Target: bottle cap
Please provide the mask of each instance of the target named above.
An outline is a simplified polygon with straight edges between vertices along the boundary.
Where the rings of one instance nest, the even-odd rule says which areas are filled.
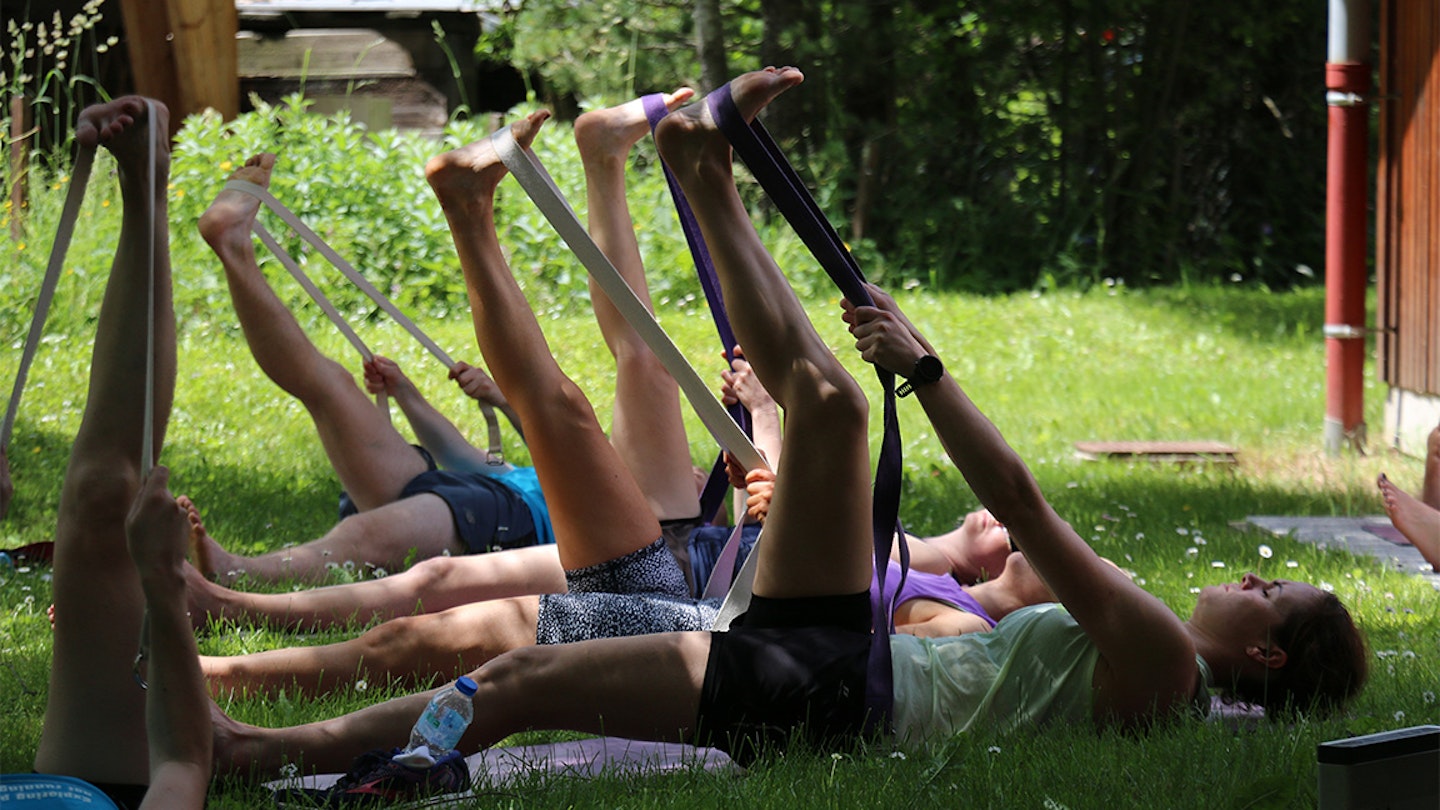
[[[457,679],[456,684],[458,690],[463,694],[467,696],[473,696],[479,688],[476,682],[467,676],[462,676]]]

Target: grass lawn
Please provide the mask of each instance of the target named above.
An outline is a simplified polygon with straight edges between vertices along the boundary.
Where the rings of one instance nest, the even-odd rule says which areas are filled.
[[[743,776],[685,773],[660,778],[530,783],[486,799],[483,806],[797,806],[1194,807],[1307,807],[1315,804],[1315,744],[1333,738],[1440,721],[1440,592],[1374,561],[1231,528],[1251,514],[1355,515],[1380,513],[1373,480],[1382,469],[1411,490],[1419,486],[1420,462],[1374,447],[1370,455],[1329,458],[1320,447],[1324,402],[1323,291],[1283,292],[1212,288],[1133,291],[1102,289],[995,297],[902,293],[900,302],[941,350],[950,369],[1027,460],[1056,508],[1095,546],[1184,616],[1200,586],[1255,572],[1316,582],[1338,593],[1358,617],[1374,653],[1372,682],[1348,715],[1331,719],[1234,731],[1220,724],[1188,725],[1129,736],[1068,727],[1006,736],[971,735],[932,756],[901,758],[882,748],[833,755],[798,754],[757,766]],[[333,519],[337,486],[305,414],[258,373],[230,312],[219,306],[183,311],[177,393],[164,459],[173,471],[173,487],[198,501],[212,534],[234,549],[258,552],[317,536]],[[10,451],[18,497],[0,528],[0,548],[50,539],[61,475],[83,403],[92,317],[106,261],[104,249],[86,250],[82,243],[57,304],[65,310],[37,359]],[[48,569],[28,567],[0,571],[0,771],[30,769],[44,707],[50,647],[45,608],[51,601]],[[940,532],[978,504],[940,451],[915,402],[901,401],[906,485],[901,512],[909,529]],[[1077,461],[1072,443],[1098,439],[1217,439],[1240,448],[1237,466],[1161,465]],[[588,312],[550,308],[542,321],[553,348],[607,422],[612,368]],[[222,698],[222,707],[241,720],[267,725],[300,723],[357,707],[389,694],[386,684],[358,683],[326,697]],[[473,436],[483,436],[483,422],[430,358],[395,326],[379,321],[362,329],[372,348],[397,358],[434,400]],[[704,374],[718,371],[712,326],[701,309],[661,304],[663,323]],[[343,634],[296,637],[244,627],[213,626],[201,634],[202,652],[231,653],[331,640]],[[0,369],[17,367],[33,280],[15,280],[0,305]],[[874,382],[850,348],[832,296],[808,302],[822,333],[867,385]],[[457,359],[479,359],[464,315],[423,324]],[[191,250],[177,253],[177,282],[193,291],[219,284],[218,264]],[[222,782],[212,791],[211,808],[268,806],[267,795]],[[321,347],[338,358],[353,354],[309,309],[303,315]],[[691,433],[696,460],[707,464],[715,450],[692,416]],[[1378,427],[1383,391],[1370,374],[1366,421]],[[335,581],[371,574],[341,569]]]

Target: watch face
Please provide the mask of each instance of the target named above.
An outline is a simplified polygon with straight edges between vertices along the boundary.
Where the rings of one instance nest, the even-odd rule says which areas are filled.
[[[942,377],[944,370],[943,365],[939,358],[932,355],[925,355],[917,360],[914,371],[913,377],[916,382],[925,382],[930,383],[937,382]]]

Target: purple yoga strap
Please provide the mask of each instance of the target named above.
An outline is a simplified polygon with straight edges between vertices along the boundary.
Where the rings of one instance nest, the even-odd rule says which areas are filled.
[[[758,120],[746,123],[734,103],[728,83],[704,99],[717,126],[824,269],[848,300],[858,305],[873,305],[860,268],[764,127]],[[900,437],[894,397],[894,373],[876,366],[876,372],[884,392],[884,432],[875,475],[872,521],[876,575],[880,586],[872,596],[873,636],[868,667],[867,690],[867,724],[871,730],[888,728],[893,701],[893,679],[888,635],[893,631],[892,608],[884,599],[885,574],[894,537],[904,537],[898,518],[901,464]],[[901,586],[909,563],[907,545],[900,543]]]
[[[712,260],[696,220],[685,196],[673,174],[662,161],[661,166],[676,207],[678,219],[695,263],[698,278],[712,314],[727,365],[734,359],[733,349],[737,344],[727,314]],[[700,497],[700,514],[706,523],[712,522],[729,488],[729,481],[723,451],[716,459]],[[642,103],[652,132],[669,112],[663,100],[663,95],[658,93],[642,96]],[[737,403],[728,407],[727,411],[748,437],[752,435],[749,411],[742,405]],[[717,572],[728,572],[730,569],[717,569]]]

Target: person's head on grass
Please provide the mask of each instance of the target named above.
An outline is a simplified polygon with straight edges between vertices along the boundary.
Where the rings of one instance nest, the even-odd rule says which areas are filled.
[[[1270,717],[1311,710],[1326,712],[1341,708],[1360,691],[1368,675],[1368,659],[1365,642],[1347,609],[1335,595],[1308,584],[1289,580],[1266,580],[1248,573],[1239,582],[1204,587],[1188,623],[1198,651],[1214,668],[1219,684],[1232,698],[1263,708]]]
[[[956,529],[925,539],[926,544],[939,551],[949,562],[951,575],[962,584],[970,584],[995,578],[1001,574],[1013,549],[1008,530],[987,509],[978,509],[967,514]]]

